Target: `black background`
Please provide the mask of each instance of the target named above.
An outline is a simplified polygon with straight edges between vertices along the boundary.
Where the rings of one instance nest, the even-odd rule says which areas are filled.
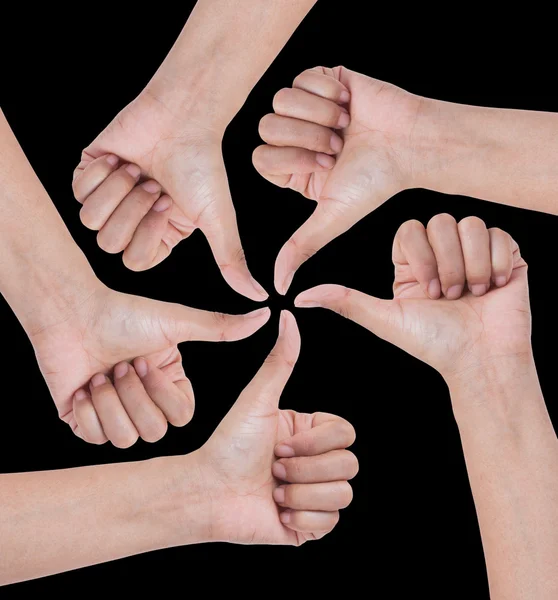
[[[355,424],[358,439],[354,447],[362,468],[354,483],[355,498],[331,536],[298,549],[247,547],[218,544],[170,549],[12,586],[0,593],[79,591],[110,581],[125,584],[137,579],[176,585],[186,593],[193,584],[214,585],[196,565],[243,566],[231,588],[250,586],[245,568],[261,562],[269,566],[273,581],[287,591],[297,573],[307,579],[366,584],[373,597],[405,598],[424,591],[429,598],[488,598],[482,548],[459,440],[445,384],[433,370],[340,317],[322,310],[295,310],[303,340],[301,357],[283,396],[282,407],[311,412],[318,410],[338,413]],[[160,3],[148,10],[129,4],[76,5],[65,9],[16,6],[4,25],[1,101],[7,117],[37,173],[99,277],[116,290],[227,312],[242,312],[257,307],[228,288],[214,264],[205,239],[198,231],[161,265],[140,275],[126,270],[118,257],[106,255],[96,246],[95,235],[81,226],[70,178],[81,151],[142,88],[168,52],[194,2]],[[253,274],[271,292],[274,260],[280,246],[313,209],[313,204],[293,192],[278,189],[261,179],[251,165],[251,152],[258,143],[257,122],[271,107],[272,95],[308,66],[341,64],[419,94],[462,103],[541,110],[558,110],[554,79],[549,69],[547,35],[540,27],[546,16],[533,10],[539,22],[532,26],[521,13],[514,23],[500,14],[493,24],[480,9],[454,7],[451,15],[409,11],[400,4],[386,10],[367,2],[330,2],[320,0],[258,85],[225,135],[224,153],[246,255]],[[259,366],[274,342],[279,308],[290,308],[295,294],[318,283],[341,283],[384,298],[391,294],[391,240],[400,223],[413,217],[425,222],[440,211],[450,212],[458,219],[473,214],[512,233],[529,264],[536,359],[551,415],[558,418],[554,372],[556,217],[417,189],[397,196],[304,264],[285,299],[272,294],[273,322],[247,340],[232,344],[191,343],[180,348],[197,395],[196,417],[184,429],[173,429],[155,446],[140,442],[128,451],[84,445],[57,417],[30,345],[6,303],[1,309],[4,385],[1,416],[0,471],[9,472],[62,468],[188,452],[202,445]]]

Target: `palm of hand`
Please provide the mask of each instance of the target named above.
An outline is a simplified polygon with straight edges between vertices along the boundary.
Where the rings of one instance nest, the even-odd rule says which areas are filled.
[[[485,295],[478,297],[468,292],[456,300],[430,300],[417,281],[408,281],[394,284],[394,304],[397,308],[396,319],[401,336],[396,343],[403,349],[432,366],[443,374],[451,374],[459,362],[459,369],[466,369],[470,361],[478,362],[481,356],[488,360],[517,353],[526,343],[525,352],[529,353],[530,328],[531,328],[526,265],[522,259],[515,268],[508,284],[502,288],[492,289]]]
[[[310,539],[314,539],[313,534],[297,532],[284,526],[279,519],[279,509],[273,497],[273,491],[279,485],[270,470],[274,460],[274,448],[277,443],[296,434],[312,428],[312,415],[299,414],[291,410],[277,409],[262,415],[256,412],[239,417],[232,411],[225,418],[212,437],[200,451],[206,455],[215,475],[211,483],[217,487],[214,496],[219,499],[219,529],[224,532],[224,539],[236,543],[247,543],[299,545]]]
[[[158,317],[157,302],[116,292],[106,288],[99,291],[66,320],[37,333],[31,337],[39,365],[55,403],[59,416],[75,430],[77,425],[73,412],[73,394],[80,388],[87,385],[93,375],[100,372],[107,373],[119,362],[143,355],[149,363],[164,369],[174,380],[185,377],[177,344],[172,342]]]

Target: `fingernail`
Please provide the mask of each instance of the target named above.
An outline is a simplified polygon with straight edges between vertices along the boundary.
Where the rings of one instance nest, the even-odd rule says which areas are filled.
[[[160,184],[153,180],[149,180],[149,181],[144,182],[141,187],[145,190],[150,193],[157,193],[161,191],[161,187]]]
[[[291,515],[289,510],[287,510],[282,512],[281,512],[279,517],[281,521],[281,522],[286,524],[290,522]]]
[[[345,109],[342,109],[342,111],[340,115],[338,120],[337,127],[341,129],[345,128],[349,125],[350,121],[350,117],[348,113]]]
[[[331,156],[324,153],[317,153],[316,156],[316,162],[321,166],[325,168],[330,169],[335,165],[335,158]]]
[[[261,316],[270,312],[270,310],[268,307],[264,307],[245,314],[245,318],[251,319],[260,317]]]
[[[87,398],[88,394],[82,389],[80,389],[75,393],[74,397],[77,402],[81,401]]]
[[[497,276],[495,280],[495,283],[497,287],[502,287],[505,285],[506,285],[507,280],[506,276]]]
[[[115,155],[114,155],[111,154],[107,156],[105,160],[111,166],[115,166],[118,164],[119,160],[119,158]]]
[[[441,288],[439,279],[435,278],[435,279],[431,280],[428,286],[428,294],[431,299],[438,299],[441,293]]]
[[[300,308],[309,308],[320,307],[322,306],[319,302],[310,300],[296,300],[295,298],[294,306]]]
[[[480,296],[484,294],[488,291],[489,286],[486,284],[475,284],[470,287],[470,290],[472,294],[476,296]]]
[[[164,196],[155,202],[156,203],[152,206],[152,210],[159,213],[163,212],[171,206],[172,202],[169,196]]]
[[[282,295],[286,294],[293,280],[295,273],[296,272],[292,271],[284,278]]]
[[[463,288],[463,286],[461,285],[454,285],[449,288],[446,293],[446,297],[451,300],[457,299],[461,296]]]
[[[277,503],[284,503],[285,499],[285,491],[283,487],[279,487],[274,490],[273,494],[274,498]]]
[[[343,146],[343,142],[339,136],[334,133],[331,137],[330,142],[330,147],[333,152],[338,153],[342,150]]]
[[[295,456],[295,452],[293,448],[285,444],[280,444],[275,448],[275,452],[276,456],[284,457],[285,458],[289,458]]]
[[[257,292],[265,299],[266,299],[270,296],[269,295],[263,287],[251,276],[251,281],[252,285]]]
[[[142,357],[138,357],[134,362],[134,366],[136,371],[140,378],[141,377],[145,377],[147,374],[148,370],[148,366],[147,361]]]
[[[114,369],[114,377],[115,379],[119,379],[123,377],[128,371],[128,364],[124,362],[116,365]]]
[[[348,91],[344,90],[340,93],[339,99],[341,103],[348,103],[350,100],[350,94]]]
[[[106,378],[104,374],[99,373],[95,375],[94,375],[91,380],[91,386],[94,388],[102,385],[106,383]]]
[[[125,169],[128,173],[128,174],[134,178],[138,178],[141,172],[141,171],[140,167],[134,164],[128,164],[125,168]]]
[[[276,478],[281,480],[286,481],[287,476],[285,467],[282,463],[278,462],[275,462],[272,467],[272,471],[274,475]]]

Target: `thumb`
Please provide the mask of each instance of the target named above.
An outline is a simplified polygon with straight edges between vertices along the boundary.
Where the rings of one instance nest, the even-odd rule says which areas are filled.
[[[266,307],[245,314],[235,315],[197,309],[173,303],[160,302],[156,316],[166,337],[174,343],[178,343],[190,341],[235,341],[249,337],[257,331],[270,319],[270,309]]]
[[[233,407],[234,411],[250,411],[251,415],[268,415],[276,410],[279,404],[280,397],[286,384],[290,377],[300,352],[301,339],[295,318],[290,312],[285,310],[281,312],[279,327],[279,335],[275,345],[262,366],[250,383],[243,391]]]
[[[334,239],[349,229],[358,221],[360,217],[355,217],[347,207],[331,199],[320,201],[315,210],[305,223],[297,230],[281,249],[276,259],[274,280],[276,289],[280,294],[286,294],[297,270],[303,263]]]
[[[208,201],[198,220],[197,224],[206,237],[216,261],[226,282],[237,292],[255,301],[262,301],[268,298],[267,292],[251,275],[246,262],[239,234],[236,213],[231,197],[224,165],[220,165],[218,169],[214,170],[210,175],[212,188],[209,193]]]
[[[315,287],[303,292],[296,297],[294,302],[295,306],[300,308],[321,307],[334,311],[366,328],[379,337],[394,344],[399,345],[398,338],[402,330],[402,316],[399,306],[395,301],[383,300],[343,286],[327,284]]]

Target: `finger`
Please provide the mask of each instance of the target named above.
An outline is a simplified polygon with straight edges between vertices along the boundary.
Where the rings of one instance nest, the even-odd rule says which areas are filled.
[[[425,294],[432,299],[439,299],[441,291],[436,258],[427,237],[426,230],[422,223],[416,220],[411,220],[404,223],[397,232],[394,241],[392,255],[396,271],[396,285],[403,285],[415,280],[420,284]]]
[[[161,410],[154,402],[145,388],[134,368],[126,362],[121,362],[114,367],[114,386],[122,404],[140,436],[144,441],[152,443],[161,439],[167,431],[167,420]]]
[[[182,427],[191,421],[194,411],[194,395],[190,381],[185,376],[174,382],[163,370],[151,365],[143,357],[139,357],[134,360],[134,367],[147,393],[169,422],[176,427]]]
[[[335,158],[327,154],[318,153],[302,148],[275,147],[267,145],[263,145],[256,148],[253,153],[252,159],[254,166],[260,175],[275,185],[285,188],[291,180],[293,175],[307,174],[331,170],[335,164]]]
[[[81,389],[74,394],[73,405],[73,412],[77,425],[76,433],[86,442],[94,444],[104,444],[108,439],[104,433],[103,428],[93,405],[90,394],[86,391]]]
[[[206,237],[211,248],[215,259],[225,280],[235,291],[255,301],[262,301],[268,298],[268,294],[265,290],[251,275],[248,269],[238,230],[236,215],[232,200],[228,194],[228,201],[218,201],[208,207],[197,224]],[[227,183],[224,189],[228,189]]]
[[[436,258],[442,290],[446,298],[453,300],[459,298],[462,294],[465,282],[465,267],[456,220],[450,214],[438,214],[431,219],[427,226],[427,236]]]
[[[139,224],[130,243],[126,248],[122,258],[126,267],[134,271],[141,271],[151,268],[166,258],[170,253],[170,248],[161,240],[166,232],[172,205],[172,199],[167,195],[162,195],[155,203]]]
[[[321,533],[326,533],[332,530],[337,524],[339,520],[339,511],[326,512],[314,511],[296,511],[288,509],[280,512],[280,520],[285,526],[295,531],[310,533],[318,532]]]
[[[112,444],[118,448],[128,448],[136,442],[139,436],[137,429],[136,429],[118,397],[116,390],[105,375],[98,373],[91,378],[90,385],[90,389],[93,405],[98,416],[106,436],[110,440]]]
[[[362,216],[347,208],[346,205],[330,200],[323,200],[317,206],[315,210],[305,223],[299,228],[280,250],[276,260],[274,278],[277,291],[284,295],[288,290],[296,272],[301,265],[318,251],[334,239],[352,227]]]
[[[86,198],[114,171],[119,163],[119,158],[111,153],[100,157],[88,163],[82,162],[78,166],[74,172],[74,178],[72,184],[74,195],[78,202],[83,203]]]
[[[275,456],[287,458],[298,456],[314,456],[326,453],[333,450],[344,449],[350,446],[354,443],[356,436],[354,428],[349,422],[337,416],[327,415],[328,419],[320,422],[320,412],[314,416],[312,429],[298,433],[293,436],[279,442],[275,447]]]
[[[325,69],[321,67],[306,70],[296,77],[293,83],[293,88],[297,88],[337,103],[344,104],[350,102],[350,93],[347,87],[331,75],[324,73]],[[331,73],[334,71],[327,70]]]
[[[123,251],[131,241],[138,226],[157,200],[161,192],[161,187],[155,180],[149,180],[136,187],[122,200],[97,235],[97,241],[100,248],[109,253],[117,253]]]
[[[350,122],[350,117],[348,111],[343,107],[331,101],[307,92],[301,89],[284,88],[276,93],[273,100],[273,108],[276,114],[287,117],[303,120],[332,128],[346,128]]]
[[[273,495],[275,502],[280,506],[296,510],[334,511],[345,508],[351,503],[353,496],[351,485],[346,481],[338,481],[334,482],[305,484],[291,484],[279,486],[274,490]]]
[[[177,343],[189,341],[236,341],[250,336],[262,327],[270,318],[270,309],[265,307],[246,314],[234,315],[201,310],[173,303],[156,303],[156,313],[168,323],[166,329],[168,337]]]
[[[334,450],[314,456],[305,456],[289,458],[282,458],[273,463],[272,468],[273,475],[279,480],[291,483],[312,483],[347,480],[354,478],[358,472],[358,460],[352,452],[345,450]]]
[[[252,414],[269,414],[270,409],[278,407],[281,394],[293,370],[300,351],[300,335],[294,316],[288,311],[281,311],[278,339],[273,349],[260,369],[250,383],[244,390],[232,410],[239,411],[248,411]]]
[[[296,307],[305,308],[322,307],[333,311],[355,322],[369,330],[379,337],[401,347],[406,344],[405,333],[402,328],[402,316],[397,304],[387,300],[382,300],[343,286],[328,284],[315,287],[303,292],[296,297],[294,303]]]
[[[502,287],[506,285],[510,279],[514,264],[514,251],[517,247],[517,245],[508,233],[498,228],[492,228],[488,231],[489,235],[492,275],[492,280],[497,287]]]
[[[343,139],[329,128],[317,124],[272,114],[268,114],[261,119],[259,125],[259,134],[263,141],[274,146],[304,148],[316,152],[334,154],[341,152],[343,145]]]
[[[141,173],[141,168],[134,164],[127,164],[122,166],[111,174],[84,200],[83,205],[80,211],[80,218],[83,224],[88,228],[94,230],[98,230],[102,228],[110,216],[123,199],[128,195],[136,184]]]
[[[468,287],[472,294],[476,296],[481,296],[487,292],[490,287],[491,271],[490,238],[485,223],[480,219],[476,217],[467,217],[459,222],[458,229],[465,267],[466,276]]]

